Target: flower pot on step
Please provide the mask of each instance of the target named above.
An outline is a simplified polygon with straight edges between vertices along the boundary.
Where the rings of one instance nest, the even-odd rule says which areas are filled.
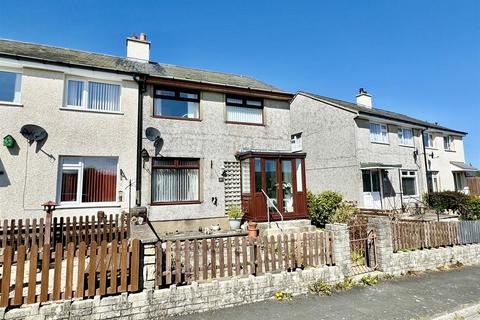
[[[249,222],[248,225],[247,229],[248,231],[248,236],[254,238],[256,238],[258,234],[257,225],[257,223],[255,222]]]
[[[241,223],[241,218],[239,219],[229,219],[230,230],[236,230],[240,229]]]

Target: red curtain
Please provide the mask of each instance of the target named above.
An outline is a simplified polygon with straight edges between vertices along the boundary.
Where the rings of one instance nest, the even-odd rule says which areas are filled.
[[[63,172],[62,179],[61,201],[76,201],[77,193],[78,172]]]
[[[88,168],[84,169],[83,183],[82,202],[112,202],[116,201],[116,170]]]

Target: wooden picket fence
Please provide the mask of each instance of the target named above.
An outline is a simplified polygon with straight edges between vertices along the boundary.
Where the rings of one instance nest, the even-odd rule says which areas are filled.
[[[63,244],[64,248],[71,242],[77,247],[82,242],[88,245],[93,242],[99,243],[103,241],[111,242],[115,240],[120,241],[129,238],[130,230],[129,218],[127,214],[115,215],[111,215],[107,218],[102,215],[94,216],[67,217],[53,218],[51,229],[47,230],[44,219],[20,219],[4,220],[2,225],[0,225],[0,250],[10,245],[15,252],[22,244],[28,249],[34,245],[43,247],[46,233],[50,231],[51,237],[51,245],[55,246],[59,243]]]
[[[172,284],[189,284],[193,281],[200,282],[234,276],[251,275],[260,275],[266,272],[293,271],[298,268],[304,268],[310,266],[335,265],[333,241],[333,232],[312,232],[314,233],[288,234],[266,237],[250,238],[245,236],[229,238],[214,238],[210,239],[160,242],[156,244],[156,288],[167,287]]]
[[[392,234],[393,248],[394,252],[405,250],[433,248],[446,246],[459,245],[459,237],[458,222],[405,222],[392,222]]]
[[[73,241],[68,244],[65,252],[61,242],[53,246],[45,243],[41,249],[36,243],[29,248],[21,244],[15,252],[12,246],[7,246],[3,254],[4,258],[1,277],[0,307],[16,306],[26,303],[40,303],[64,299],[92,297],[96,295],[104,296],[124,292],[134,292],[139,290],[140,258],[140,241],[136,239],[130,243],[126,240],[109,242],[103,240],[99,246],[95,240],[88,245],[84,242],[79,243],[78,249]]]
[[[467,244],[480,243],[480,220],[475,220],[477,221],[458,221],[459,240],[459,244]]]

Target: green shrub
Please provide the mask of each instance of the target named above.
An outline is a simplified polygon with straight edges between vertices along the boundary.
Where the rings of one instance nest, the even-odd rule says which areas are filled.
[[[356,283],[352,278],[346,277],[345,277],[343,281],[336,284],[334,288],[338,291],[342,291],[349,290],[354,287]]]
[[[230,219],[239,219],[243,217],[243,213],[239,205],[232,204],[230,205],[229,205],[227,210],[227,214]]]
[[[333,215],[328,219],[329,224],[330,223],[348,223],[353,217],[357,210],[356,206],[352,204],[345,201],[344,201],[340,203],[340,204]]]
[[[469,197],[463,193],[459,192],[451,191],[443,191],[441,192],[432,192],[425,195],[424,198],[426,204],[435,209],[437,213],[441,213],[447,210],[452,210],[452,211],[461,213],[465,210]]]
[[[470,196],[467,201],[464,209],[460,213],[460,219],[463,220],[480,220],[480,197],[478,197]]]
[[[343,196],[337,192],[328,190],[316,195],[310,192],[307,193],[308,210],[312,224],[318,227],[324,227],[326,223],[337,222],[343,222],[343,219],[350,214],[352,208],[346,207],[347,204],[344,205]]]
[[[372,286],[376,285],[378,282],[378,276],[366,275],[361,278],[362,283],[366,284],[364,285]]]
[[[309,291],[314,294],[321,295],[330,295],[332,291],[332,286],[324,281],[322,280],[318,280],[309,285]]]

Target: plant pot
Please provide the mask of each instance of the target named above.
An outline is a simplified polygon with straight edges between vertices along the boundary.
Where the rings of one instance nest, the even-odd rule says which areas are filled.
[[[256,238],[258,234],[257,225],[257,223],[255,222],[249,222],[248,225],[247,229],[248,231],[248,236],[254,238]]]
[[[229,219],[229,223],[231,231],[232,230],[236,230],[240,229],[241,223],[241,219]]]

